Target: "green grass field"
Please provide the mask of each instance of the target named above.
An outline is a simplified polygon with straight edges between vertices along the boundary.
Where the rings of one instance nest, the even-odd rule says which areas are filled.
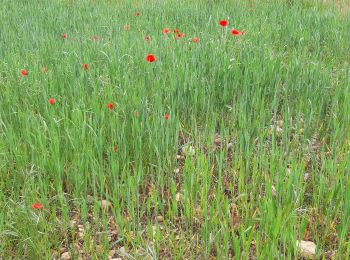
[[[350,2],[346,0],[223,0],[219,1],[189,0],[184,1],[166,0],[129,1],[113,0],[1,0],[0,17],[0,259],[296,259],[300,258],[329,259],[349,259],[350,253],[350,42]],[[300,240],[314,242],[317,251],[309,254],[296,245]],[[145,58],[151,53],[156,60],[150,63]],[[227,26],[220,26],[219,20],[229,21]],[[238,35],[232,35],[232,29],[238,30]]]

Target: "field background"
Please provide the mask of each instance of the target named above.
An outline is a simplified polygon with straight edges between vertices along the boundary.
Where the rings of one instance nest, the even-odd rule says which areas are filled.
[[[0,258],[29,259],[85,259],[90,256],[94,259],[120,258],[131,259],[223,259],[227,258],[292,259],[301,257],[296,246],[296,240],[313,241],[317,246],[316,258],[348,259],[350,252],[350,155],[350,1],[279,0],[215,1],[185,0],[141,1],[1,0],[0,17]],[[175,41],[172,31],[168,40],[162,32],[163,28],[178,29],[187,36]],[[149,52],[156,56],[157,62],[149,63],[144,59]],[[244,31],[244,35],[234,37],[229,31],[233,28]],[[222,28],[217,22],[228,19],[228,28]],[[44,207],[38,211],[31,207],[39,201]],[[47,98],[55,98],[56,104],[50,105]],[[190,41],[194,36],[201,40],[197,43]],[[106,107],[111,102],[116,106],[111,110]],[[83,70],[83,63],[89,64],[89,70]],[[28,76],[20,75],[23,69],[27,70]]]

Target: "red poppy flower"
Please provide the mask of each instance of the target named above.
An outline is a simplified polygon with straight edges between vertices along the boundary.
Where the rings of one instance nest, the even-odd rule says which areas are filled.
[[[226,27],[228,25],[228,21],[226,20],[220,20],[219,23],[221,26]]]
[[[62,33],[62,38],[65,39],[69,38],[68,37],[68,36],[65,32],[63,35]]]
[[[38,210],[43,208],[42,204],[41,204],[37,202],[33,204],[32,207],[34,209],[38,209]]]
[[[146,59],[147,62],[151,63],[156,61],[156,57],[152,54],[148,54],[145,59]]]
[[[175,29],[172,31],[176,34],[180,34],[180,33],[179,29]]]
[[[108,103],[107,106],[107,108],[111,109],[110,110],[114,109],[114,104],[112,103]]]
[[[170,33],[170,29],[168,28],[164,28],[163,30],[163,34],[169,34]]]
[[[170,118],[170,114],[165,114],[164,118],[167,120],[171,119]]]
[[[147,35],[145,37],[146,42],[149,42],[150,41],[150,37],[151,36]]]
[[[136,12],[135,16],[140,16],[140,12]]]
[[[48,101],[51,105],[54,105],[56,101],[54,98],[49,98]]]
[[[116,145],[114,145],[113,150],[115,153],[118,152],[118,146]]]
[[[89,68],[89,64],[83,64],[83,68],[84,70],[88,70]]]
[[[21,73],[23,77],[28,75],[27,71],[24,69],[21,71]]]
[[[199,42],[199,38],[197,37],[195,37],[191,40],[195,43],[198,43]]]
[[[231,34],[235,36],[242,35],[245,33],[240,31],[239,31],[235,29],[232,29],[231,32]]]

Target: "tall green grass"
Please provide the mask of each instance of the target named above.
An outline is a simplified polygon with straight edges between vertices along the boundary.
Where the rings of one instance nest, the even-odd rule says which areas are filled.
[[[312,1],[172,1],[142,1],[137,5],[132,1],[20,1],[2,0],[0,14],[0,258],[46,259],[59,256],[59,250],[65,246],[75,258],[79,253],[77,233],[69,224],[76,215],[86,231],[79,245],[86,256],[105,260],[110,250],[124,247],[130,258],[223,259],[227,258],[292,259],[297,257],[296,240],[311,240],[317,244],[317,257],[328,257],[332,254],[342,260],[350,256],[350,181],[349,174],[350,124],[349,15],[344,15],[335,4]],[[119,234],[112,243],[106,238],[97,246],[96,231],[108,231],[112,216]],[[184,32],[187,37],[174,41],[172,32],[167,40],[161,31],[166,27]],[[183,147],[196,150],[194,154],[177,158]],[[246,32],[243,36],[235,37],[230,34],[231,27]],[[102,200],[109,200],[113,205],[108,212],[100,206]],[[145,58],[150,52],[158,58],[155,63],[146,63]],[[220,19],[228,19],[230,25],[224,29],[217,24]],[[43,204],[43,210],[34,210],[31,206],[36,200]],[[47,98],[56,98],[56,104],[52,106],[47,102]],[[193,36],[201,38],[198,44],[189,41]],[[112,101],[116,108],[110,111],[106,105]],[[28,70],[28,76],[21,77],[21,69]],[[81,66],[89,63],[89,70],[85,71]],[[150,43],[145,42],[145,35],[150,35]],[[93,35],[99,35],[97,42],[92,40]],[[165,121],[164,114],[170,114],[170,119]],[[129,25],[131,30],[124,30],[124,25]],[[44,65],[48,73],[41,72]]]

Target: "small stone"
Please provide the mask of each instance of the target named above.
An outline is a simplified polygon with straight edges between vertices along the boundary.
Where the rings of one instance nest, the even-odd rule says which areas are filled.
[[[182,194],[181,193],[177,193],[175,196],[177,202],[180,202],[183,198]]]
[[[102,200],[101,204],[103,209],[108,210],[108,207],[109,209],[112,205],[112,203],[106,200]]]
[[[227,147],[230,151],[233,147],[233,143],[231,141],[230,143],[228,143]]]
[[[179,167],[178,169],[177,167],[174,171],[175,174],[178,174],[180,171]]]
[[[70,253],[68,252],[63,252],[65,253],[61,254],[61,258],[59,259],[64,260],[70,260],[71,258]]]
[[[316,245],[314,242],[310,241],[308,241],[298,240],[296,243],[297,248],[304,258],[314,259],[316,254]]]
[[[127,255],[125,248],[126,247],[123,247],[119,248],[120,249],[116,252],[120,255],[123,256]]]
[[[84,228],[83,225],[78,225],[78,232],[77,233],[79,238],[83,238],[85,234]]]
[[[160,215],[156,217],[157,221],[159,222],[163,222],[164,219],[163,216]]]

